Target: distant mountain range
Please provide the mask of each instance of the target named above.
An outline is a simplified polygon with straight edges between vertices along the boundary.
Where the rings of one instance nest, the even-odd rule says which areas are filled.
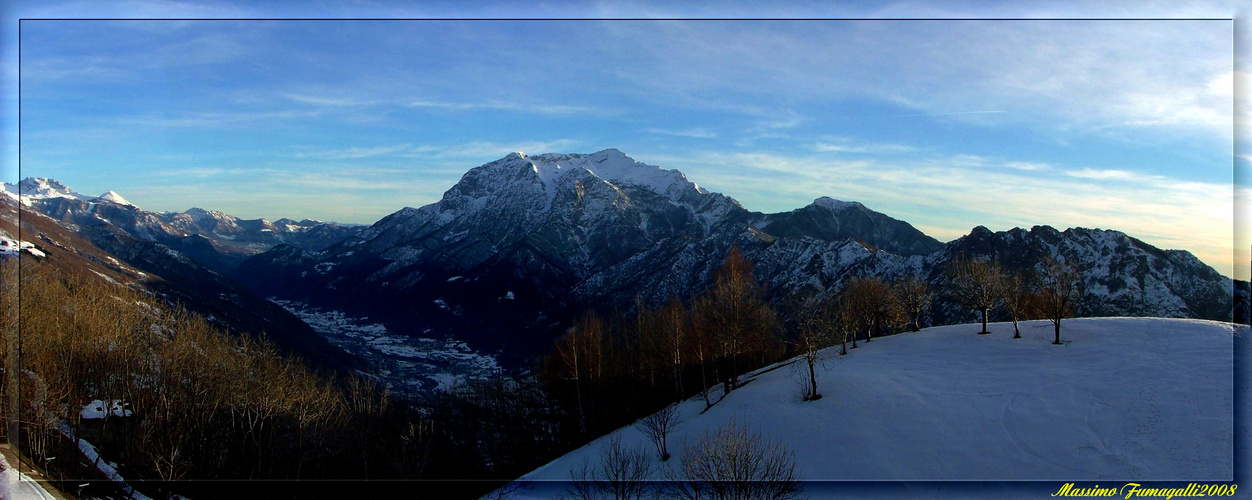
[[[1078,228],[1061,231],[1045,226],[996,232],[977,226],[970,234],[944,244],[908,224],[855,203],[823,197],[800,209],[773,215],[749,211],[732,198],[700,187],[680,172],[643,164],[614,149],[588,154],[510,155],[468,171],[438,202],[419,208],[405,208],[323,250],[281,245],[243,261],[231,275],[259,292],[371,317],[393,330],[418,334],[447,333],[516,362],[546,350],[572,316],[586,309],[629,311],[637,305],[656,306],[671,297],[689,299],[704,290],[729,249],[737,245],[756,266],[756,274],[776,300],[801,287],[832,289],[859,275],[875,275],[891,281],[916,274],[942,290],[947,283],[945,264],[959,255],[993,257],[1009,268],[1039,268],[1044,256],[1058,256],[1082,271],[1086,291],[1077,312],[1085,316],[1150,316],[1231,319],[1233,282],[1183,250],[1162,250],[1118,231]],[[941,295],[928,314],[934,324],[971,321],[975,314]]]
[[[160,243],[178,251],[217,272],[225,275],[246,258],[281,244],[286,244],[312,250],[320,250],[360,231],[364,227],[307,220],[296,221],[284,218],[271,222],[264,219],[244,220],[221,212],[194,208],[178,213],[158,213],[142,210],[112,190],[97,197],[79,194],[57,180],[28,177],[17,184],[5,183],[4,187],[10,198],[20,198],[22,204],[55,219],[67,227],[86,235],[106,235],[119,231],[142,241]]]
[[[747,210],[733,198],[701,188],[682,173],[638,162],[616,149],[590,154],[513,154],[470,170],[436,202],[420,208],[404,208],[367,227],[303,220],[244,220],[219,212],[194,208],[177,214],[142,211],[113,190],[95,198],[79,194],[53,179],[31,178],[5,186],[8,197],[51,218],[129,264],[172,281],[212,282],[211,289],[242,285],[261,295],[297,301],[381,322],[392,333],[463,339],[479,351],[497,354],[506,366],[520,367],[534,355],[545,352],[573,316],[587,309],[627,312],[641,305],[651,308],[673,297],[688,300],[705,290],[730,247],[739,247],[756,266],[755,274],[776,302],[799,288],[834,289],[856,276],[873,275],[892,281],[916,274],[941,291],[947,288],[946,264],[958,256],[994,258],[1009,269],[1040,269],[1043,257],[1059,257],[1082,270],[1085,294],[1076,309],[1081,316],[1149,316],[1232,320],[1235,284],[1184,250],[1163,250],[1115,230],[1075,228],[1062,231],[1046,226],[995,232],[981,226],[946,245],[901,221],[857,203],[823,197],[790,212],[767,214]],[[929,324],[974,321],[975,313],[941,294],[928,312]]]

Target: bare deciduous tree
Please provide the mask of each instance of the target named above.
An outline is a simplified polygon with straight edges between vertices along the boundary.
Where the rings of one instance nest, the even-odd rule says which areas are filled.
[[[923,312],[929,307],[933,300],[934,294],[929,284],[914,273],[896,284],[896,294],[900,304],[912,325],[911,330],[915,332],[920,331],[920,323]]]
[[[588,424],[584,398],[584,387],[589,385],[597,376],[602,366],[602,350],[603,322],[593,313],[588,313],[578,320],[577,324],[572,328],[557,342],[555,355],[560,361],[563,378],[572,382],[575,386],[580,432],[586,433]]]
[[[1014,327],[1014,339],[1021,338],[1019,326],[1019,320],[1024,319],[1031,301],[1033,292],[1030,286],[1030,281],[1022,271],[1011,271],[1004,274],[1002,278],[1003,294],[1003,305],[1005,312],[1009,315]]]
[[[962,257],[954,260],[949,264],[948,272],[952,287],[952,291],[961,303],[980,312],[982,320],[982,329],[978,334],[988,334],[987,325],[989,313],[1001,296],[1000,265],[994,261],[969,259]]]
[[[794,334],[793,346],[801,353],[806,363],[808,376],[803,395],[803,401],[812,401],[822,398],[818,391],[815,366],[819,360],[821,350],[828,345],[837,326],[836,311],[831,310],[837,304],[832,300],[825,300],[810,290],[793,294],[789,299],[787,304],[789,310],[788,319]]]
[[[692,317],[692,336],[690,344],[690,352],[696,359],[700,374],[700,393],[706,405],[706,409],[713,405],[709,392],[708,362],[712,356],[713,337],[711,331],[710,320],[700,311],[705,305],[705,300],[697,300]]]
[[[688,312],[681,302],[676,297],[668,302],[657,312],[658,324],[672,370],[672,376],[674,384],[675,398],[682,398],[685,394],[685,388],[683,382],[683,358],[682,354],[688,341],[688,334],[691,328]]]
[[[904,329],[908,316],[898,296],[890,286],[885,283],[878,291],[880,295],[876,303],[876,328],[875,333],[879,336],[894,334]]]
[[[745,425],[733,420],[707,433],[697,442],[684,444],[680,478],[671,478],[670,493],[681,498],[693,499],[765,499],[776,500],[797,498],[801,486],[796,476],[794,453],[778,442],[768,439],[758,432],[753,432]]]
[[[585,459],[576,467],[571,467],[570,495],[580,500],[607,498],[617,500],[638,500],[649,497],[652,489],[651,483],[647,481],[651,466],[645,452],[638,448],[627,448],[623,446],[619,436],[612,436],[608,445],[602,449],[600,460],[594,464]]]
[[[772,308],[765,302],[763,287],[757,283],[752,274],[752,263],[736,248],[732,248],[716,274],[714,286],[700,301],[702,313],[706,316],[719,361],[718,371],[726,394],[737,387],[740,368],[740,359],[743,355],[764,353],[769,350],[776,327],[777,318]]]
[[[840,355],[847,355],[848,351],[847,344],[850,338],[855,347],[855,337],[857,330],[857,315],[855,309],[855,304],[847,294],[842,292],[830,299],[834,301],[833,307],[835,324],[838,337],[841,343],[841,350]]]
[[[1040,314],[1050,320],[1054,325],[1055,338],[1053,344],[1060,345],[1061,319],[1074,315],[1073,305],[1081,293],[1082,277],[1078,270],[1063,261],[1050,257],[1043,259],[1042,270],[1039,277]]]
[[[870,342],[875,331],[882,326],[886,320],[891,306],[888,302],[890,295],[886,284],[876,276],[852,278],[843,290],[846,307],[845,311],[855,323],[860,331],[866,332],[866,342]],[[856,339],[856,332],[853,331],[853,348],[857,348]]]
[[[667,436],[679,422],[676,404],[669,404],[658,411],[643,418],[636,422],[635,426],[653,442],[661,461],[667,461],[671,456],[667,448]]]

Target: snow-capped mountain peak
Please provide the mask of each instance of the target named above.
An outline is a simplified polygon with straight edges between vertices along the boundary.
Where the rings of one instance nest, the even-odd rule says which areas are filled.
[[[23,203],[29,205],[31,200],[55,198],[62,198],[92,202],[108,202],[120,205],[135,206],[119,194],[112,190],[95,197],[81,194],[55,179],[40,177],[27,177],[17,184],[5,183],[4,190],[10,197],[22,199]]]
[[[640,162],[615,149],[607,149],[590,155],[572,154],[557,154],[549,153],[529,158],[536,171],[545,181],[564,172],[580,169],[587,170],[597,177],[614,184],[631,184],[646,188],[659,194],[668,194],[673,187],[696,189],[681,172],[674,170],[667,170]]]
[[[95,197],[81,195],[63,184],[53,179],[38,177],[28,177],[16,184],[4,183],[4,191],[8,197],[19,200],[23,205],[30,206],[33,200],[56,198],[63,198],[87,201],[93,201]]]
[[[700,220],[718,220],[726,212],[743,210],[742,206],[731,198],[701,189],[676,170],[667,170],[640,162],[615,149],[607,149],[593,154],[569,154],[547,153],[536,155],[514,152],[492,162],[471,169],[435,203],[416,209],[406,209],[393,214],[359,235],[364,240],[373,239],[395,225],[405,226],[387,237],[388,244],[428,235],[447,227],[457,219],[464,228],[494,226],[513,228],[506,231],[517,234],[531,232],[548,220],[580,220],[585,223],[602,216],[610,218],[625,217],[635,226],[646,232],[647,224],[640,216],[625,214],[639,203],[661,210],[663,206],[671,206],[681,212],[701,213]],[[480,219],[484,224],[470,223]]]
[[[513,152],[501,159],[481,167],[492,171],[495,178],[501,173],[511,180],[520,171],[528,170],[542,186],[549,206],[571,176],[577,176],[581,181],[585,172],[618,188],[632,186],[643,188],[676,201],[688,191],[698,194],[707,194],[704,190],[687,180],[686,176],[677,170],[667,170],[635,160],[617,149],[607,149],[591,154],[573,154],[547,153],[536,155],[527,155],[521,152]]]
[[[49,197],[55,195],[60,195],[67,196],[76,194],[67,186],[54,179],[44,178],[27,177],[18,184],[21,195],[42,196]]]
[[[838,200],[827,196],[823,196],[816,199],[812,204],[835,211],[848,208],[865,207],[861,203],[853,201],[846,201]]]
[[[133,206],[135,204],[131,203],[119,194],[111,190],[95,198],[98,201],[109,202],[117,204]]]
[[[65,198],[88,201],[92,201],[95,197],[87,196],[77,193],[65,185],[54,179],[38,177],[27,177],[17,184],[7,183],[3,184],[6,191],[14,195],[19,195],[25,204],[34,199],[59,198]]]

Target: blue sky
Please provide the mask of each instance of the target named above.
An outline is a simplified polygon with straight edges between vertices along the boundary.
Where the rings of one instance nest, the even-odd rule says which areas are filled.
[[[22,176],[51,176],[88,195],[114,189],[144,209],[181,211],[196,205],[245,217],[292,217],[370,223],[402,207],[432,203],[468,169],[512,152],[589,152],[615,147],[646,163],[682,170],[693,182],[736,198],[749,209],[768,212],[795,209],[821,196],[860,201],[947,241],[983,224],[995,230],[1039,224],[1119,229],[1161,247],[1188,249],[1224,274],[1248,279],[1248,238],[1235,233],[1234,192],[1251,199],[1246,177],[1232,187],[1232,162],[1244,173],[1252,160],[1232,124],[1247,108],[1233,103],[1235,81],[1244,88],[1246,68],[1233,46],[1243,29],[1227,21],[26,21],[21,22]],[[517,4],[469,3],[268,5],[148,2],[72,3],[11,6],[5,14],[4,81],[16,82],[16,17],[817,17],[1229,17],[1236,12],[1220,3],[1179,10],[1168,4],[1054,2],[1016,10],[1002,4],[890,4],[818,10],[805,4],[762,7],[733,3],[690,4],[676,11],[649,4],[553,3],[533,9]],[[16,85],[6,85],[3,177],[16,181]]]

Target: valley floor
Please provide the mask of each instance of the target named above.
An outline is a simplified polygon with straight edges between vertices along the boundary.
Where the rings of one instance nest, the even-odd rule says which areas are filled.
[[[812,481],[949,481],[1037,481],[1068,482],[1098,482],[1118,486],[1130,480],[1230,481],[1234,472],[1234,338],[1248,335],[1248,328],[1210,321],[1132,318],[1066,319],[1061,334],[1065,346],[1052,345],[1052,324],[1043,320],[1021,323],[1022,339],[1012,339],[1012,324],[992,324],[992,335],[977,335],[978,325],[944,326],[872,340],[843,356],[831,348],[819,368],[819,401],[801,402],[802,361],[747,377],[747,383],[706,411],[699,395],[678,406],[681,421],[669,437],[672,460],[662,463],[651,453],[654,479],[680,469],[683,442],[694,442],[708,430],[734,419],[789,447],[795,454],[799,478]],[[582,460],[597,462],[608,435],[524,476],[521,494],[543,497],[564,485],[543,480],[566,480]],[[637,428],[627,427],[613,432],[628,446],[652,446]]]
[[[393,393],[411,399],[427,398],[436,391],[447,390],[471,380],[482,380],[499,374],[501,369],[493,356],[474,351],[462,341],[408,336],[389,332],[384,325],[371,322],[366,318],[354,318],[337,311],[310,307],[302,302],[269,298],[274,302],[300,318],[334,346],[367,361],[370,366],[369,372],[382,380]]]

